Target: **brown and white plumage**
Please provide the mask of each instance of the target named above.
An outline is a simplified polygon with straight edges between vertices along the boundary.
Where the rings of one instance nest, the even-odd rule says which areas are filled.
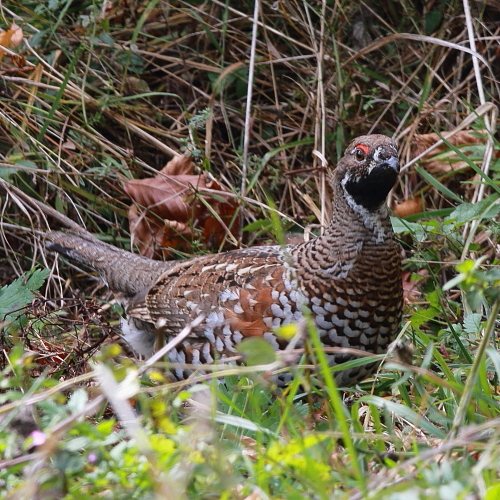
[[[399,166],[396,147],[392,139],[383,135],[361,136],[352,141],[330,178],[333,195],[333,217],[324,234],[310,241],[294,245],[254,247],[180,261],[160,262],[149,260],[81,236],[55,232],[47,233],[48,248],[95,269],[123,304],[128,316],[123,328],[125,336],[138,353],[151,354],[156,330],[161,330],[168,338],[177,335],[188,321],[202,314],[206,318],[170,357],[172,361],[202,364],[234,355],[236,345],[247,337],[263,337],[277,349],[285,348],[287,342],[273,334],[275,327],[299,320],[306,309],[311,312],[324,346],[357,348],[373,353],[384,353],[398,333],[402,311],[401,248],[394,238],[385,201],[397,178]],[[375,366],[364,367],[338,373],[337,380],[342,384],[352,384],[368,376]],[[350,358],[332,354],[329,361],[333,364]]]

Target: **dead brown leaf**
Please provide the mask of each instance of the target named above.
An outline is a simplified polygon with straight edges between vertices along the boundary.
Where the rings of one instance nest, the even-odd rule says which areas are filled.
[[[415,302],[421,299],[422,294],[421,290],[426,281],[428,277],[428,271],[425,269],[421,269],[417,272],[403,271],[403,293],[405,300],[410,303]],[[419,274],[422,278],[417,278]]]
[[[445,158],[435,159],[437,155],[449,150],[447,144],[442,144],[436,148],[422,158],[421,162],[423,167],[430,173],[441,173],[459,169],[467,166],[466,161],[459,161],[457,155],[452,152]],[[487,142],[485,136],[478,136],[478,131],[468,130],[458,132],[447,140],[451,144],[458,147],[466,145],[483,143]],[[428,134],[415,134],[412,149],[412,154],[414,157],[422,153],[431,146],[441,139],[435,132]],[[441,133],[446,135],[446,132]]]
[[[141,254],[151,258],[158,257],[166,258],[170,256],[172,247],[188,251],[192,240],[197,234],[210,249],[218,249],[227,233],[227,228],[233,218],[236,210],[236,203],[229,198],[223,188],[215,180],[207,180],[206,175],[193,175],[194,165],[189,157],[179,156],[170,161],[156,177],[139,180],[131,180],[124,185],[124,189],[135,203],[129,210],[129,220],[132,237],[139,247]],[[218,196],[214,197],[211,193],[199,192],[200,188],[217,191]]]
[[[189,251],[191,246],[192,234],[191,228],[187,225],[181,222],[164,220],[159,217],[144,210],[140,211],[137,205],[131,205],[128,212],[130,229],[133,241],[139,248],[141,254],[150,258],[161,255],[162,258],[168,258],[172,252],[169,249],[173,247],[180,250]]]
[[[404,201],[396,206],[394,209],[395,214],[400,217],[405,217],[419,213],[423,211],[424,199],[419,197],[420,198],[412,198]]]
[[[21,28],[13,22],[10,29],[5,31],[4,30],[0,31],[0,46],[7,48],[18,46],[22,42],[23,38],[23,33]],[[5,51],[0,48],[0,59],[2,59]]]

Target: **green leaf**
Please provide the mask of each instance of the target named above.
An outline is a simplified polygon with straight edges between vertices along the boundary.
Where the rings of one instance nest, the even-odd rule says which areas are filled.
[[[471,259],[468,259],[456,265],[456,269],[460,272],[466,274],[470,273],[478,267],[478,264],[475,263],[477,262]]]
[[[48,6],[49,10],[54,11],[60,8],[61,4],[62,3],[58,0],[49,0],[48,2]]]
[[[500,355],[496,349],[494,348],[488,348],[486,351],[487,356],[488,356],[493,364],[496,373],[497,379],[500,379]]]
[[[496,217],[500,211],[500,204],[496,203],[499,197],[498,194],[493,194],[487,198],[476,203],[462,203],[446,218],[454,220],[458,223],[465,223],[480,218],[486,218],[490,219]]]
[[[34,162],[30,160],[21,159],[16,161],[15,160],[15,165],[18,166],[24,167],[28,169],[31,169],[35,171],[39,169],[38,165]]]
[[[487,492],[486,490],[485,500],[498,500],[500,497],[500,482],[499,482],[488,488]]]
[[[497,267],[493,267],[489,269],[483,274],[485,275],[485,279],[489,282],[494,282],[500,280],[500,269],[496,268]]]
[[[276,353],[270,344],[265,340],[261,338],[248,338],[236,347],[237,351],[244,356],[248,365],[260,365],[273,363],[276,359]]]
[[[465,331],[470,334],[477,334],[481,329],[482,318],[482,314],[476,313],[471,313],[464,318],[463,326]]]
[[[99,35],[99,39],[104,43],[105,43],[111,47],[114,47],[115,43],[113,38],[107,33],[105,32],[103,32]]]
[[[427,309],[421,309],[417,311],[411,316],[410,321],[413,328],[418,327],[424,324],[428,321],[431,320],[439,314],[439,310],[432,307]]]
[[[437,310],[440,310],[441,306],[441,301],[442,293],[440,289],[437,289],[427,294],[426,299],[429,303],[429,305]]]
[[[416,240],[420,242],[428,238],[428,234],[434,229],[434,225],[431,220],[427,223],[418,223],[410,222],[406,220],[395,217],[391,217],[391,221],[393,230],[396,234],[403,233],[409,233],[413,235]]]
[[[442,21],[442,13],[438,11],[434,10],[430,10],[425,17],[425,31],[428,36],[438,29]]]
[[[476,289],[472,289],[472,290],[466,292],[465,297],[467,302],[472,310],[477,310],[481,307],[483,299],[483,295],[480,291]]]
[[[85,389],[76,389],[71,396],[67,405],[67,408],[74,414],[78,413],[84,409],[87,404],[88,400],[88,395]]]
[[[12,167],[5,166],[1,166],[0,169],[0,178],[6,180],[4,181],[9,181],[11,177],[17,173],[17,169],[16,169]]]
[[[20,277],[8,285],[4,286],[0,291],[0,321],[8,320],[13,322],[18,311],[30,303],[35,296],[35,294],[43,284],[49,273],[49,269],[36,269]]]
[[[272,228],[272,221],[268,219],[258,219],[244,227],[243,230],[245,232],[250,232],[252,233],[262,229],[269,230]]]
[[[268,429],[263,427],[248,419],[241,417],[233,415],[221,414],[216,414],[214,417],[214,421],[226,425],[230,425],[242,429],[246,429],[252,431],[256,431],[272,435],[274,433]]]

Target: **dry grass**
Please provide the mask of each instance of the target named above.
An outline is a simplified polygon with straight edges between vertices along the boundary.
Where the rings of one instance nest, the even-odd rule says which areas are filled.
[[[333,165],[351,138],[376,131],[396,137],[405,167],[390,202],[394,208],[407,199],[425,203],[426,214],[412,213],[407,220],[419,223],[402,236],[408,255],[408,279],[424,277],[407,311],[410,324],[408,334],[423,357],[424,365],[413,373],[414,387],[393,389],[393,396],[447,431],[452,426],[453,412],[448,405],[465,389],[456,381],[472,360],[470,353],[480,343],[480,335],[457,338],[453,330],[470,313],[464,293],[453,289],[441,294],[442,285],[456,274],[452,265],[469,257],[487,256],[489,265],[496,266],[499,228],[495,218],[468,220],[449,231],[442,219],[463,203],[478,202],[495,192],[500,168],[496,134],[500,71],[500,8],[497,2],[384,2],[300,2],[292,1],[262,2],[256,13],[253,3],[176,1],[130,2],[121,1],[99,5],[84,2],[78,6],[6,1],[1,6],[6,29],[12,20],[23,28],[24,43],[2,56],[0,98],[0,175],[29,195],[56,208],[106,241],[129,248],[127,211],[130,201],[122,188],[126,179],[151,177],[174,156],[185,152],[193,157],[199,171],[206,171],[233,194],[243,212],[243,226],[260,220],[260,230],[239,232],[240,246],[273,241],[277,235],[265,222],[273,208],[283,215],[284,229],[302,233],[302,228],[327,221],[330,200],[326,186],[323,158]],[[68,378],[85,373],[94,350],[114,337],[117,327],[106,322],[112,311],[99,309],[111,299],[105,288],[74,267],[67,282],[54,275],[30,313],[30,321],[18,338],[47,359],[49,373]],[[43,232],[55,224],[11,192],[2,195],[0,279],[5,284],[40,262],[53,267],[53,260],[42,248]],[[450,142],[461,129],[484,131],[484,141],[465,150],[475,162],[455,171],[438,170],[427,173],[425,160],[413,161],[417,135],[435,132]],[[388,434],[397,453],[410,454],[413,446],[443,444],[425,458],[432,462],[437,453],[447,453],[456,441],[445,442],[401,410]],[[382,497],[385,486],[418,476],[417,457],[378,475],[376,462],[370,461],[372,477],[361,489]],[[387,422],[356,423],[356,440],[368,428],[375,433],[369,445],[380,449]],[[471,427],[460,443],[471,440],[482,450],[481,427]],[[478,421],[498,415],[496,407],[477,404]],[[193,242],[192,253],[207,251],[199,241]],[[3,348],[8,353],[14,339],[6,335]],[[377,403],[365,394],[365,410]],[[350,484],[353,499],[364,497]],[[98,304],[80,298],[97,297]],[[440,348],[432,351],[431,340]]]

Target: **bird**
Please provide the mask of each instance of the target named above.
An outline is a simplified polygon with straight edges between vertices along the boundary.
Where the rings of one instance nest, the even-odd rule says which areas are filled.
[[[147,357],[152,355],[159,331],[170,342],[193,318],[202,317],[203,321],[167,356],[172,363],[200,365],[221,361],[235,355],[238,344],[249,338],[264,338],[276,350],[285,349],[289,341],[276,333],[279,327],[300,321],[306,314],[314,321],[322,347],[356,348],[371,354],[384,354],[399,333],[403,304],[402,275],[402,249],[392,230],[386,198],[397,181],[399,173],[398,149],[392,138],[380,133],[358,137],[351,141],[335,168],[326,170],[333,197],[331,221],[321,235],[307,241],[286,245],[257,246],[195,257],[179,261],[156,261],[115,247],[82,233],[48,231],[45,244],[49,250],[97,271],[123,307],[127,316],[122,322],[123,336],[135,352]],[[354,386],[377,371],[377,362],[334,372],[336,382],[342,386]],[[356,357],[351,354],[330,352],[326,353],[329,364],[333,366]],[[180,368],[173,371],[176,379],[187,378],[191,372]]]

